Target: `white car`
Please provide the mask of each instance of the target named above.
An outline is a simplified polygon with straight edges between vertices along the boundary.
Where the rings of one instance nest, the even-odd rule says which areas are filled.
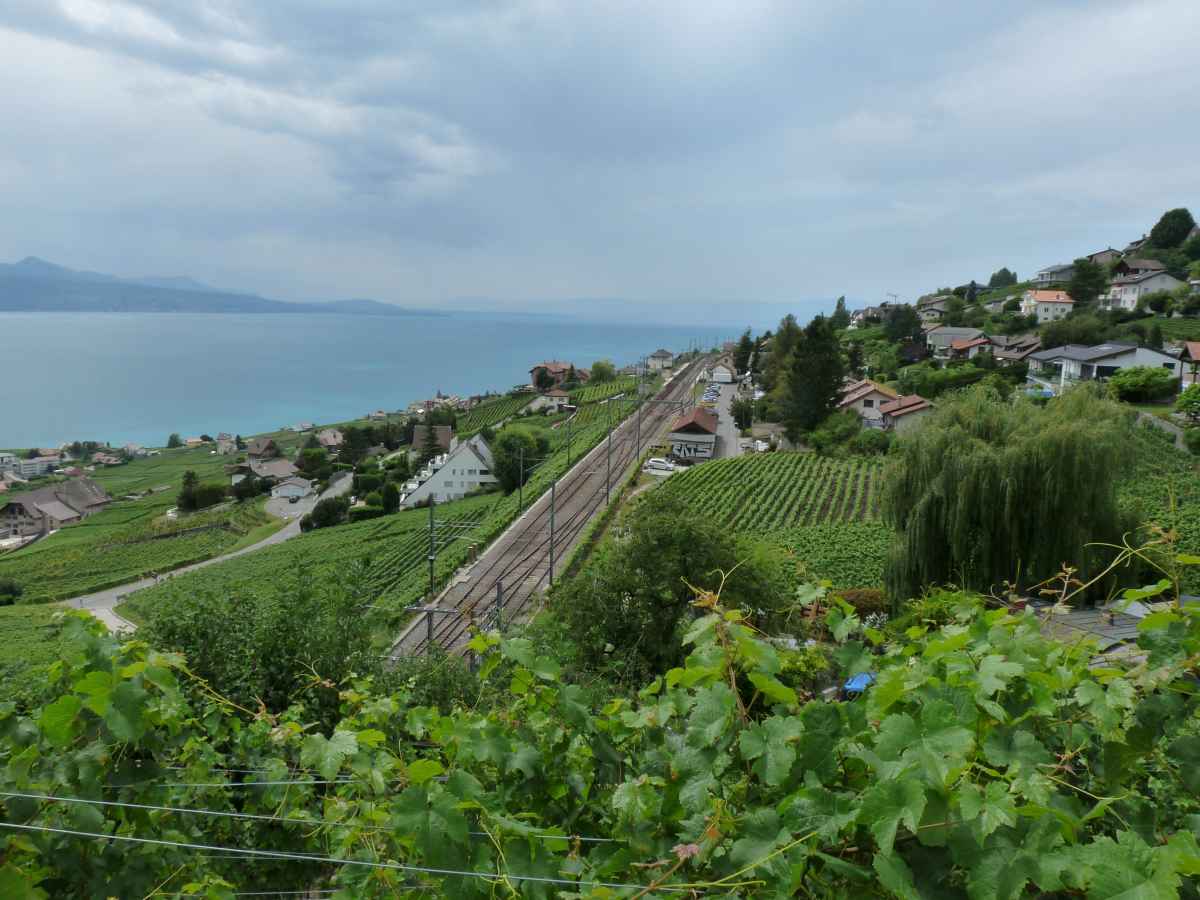
[[[669,471],[674,471],[675,467],[673,463],[668,460],[661,458],[649,458],[645,465],[645,469],[650,470],[671,472]]]

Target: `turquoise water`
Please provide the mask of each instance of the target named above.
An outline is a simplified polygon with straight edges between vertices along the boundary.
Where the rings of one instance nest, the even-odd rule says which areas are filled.
[[[586,366],[604,357],[624,366],[662,346],[679,351],[698,339],[707,342],[733,337],[728,331],[689,325],[621,325],[479,316],[384,317],[325,315],[229,315],[62,313],[54,314],[0,313],[0,346],[4,353],[5,389],[0,395],[0,448],[51,446],[75,439],[162,445],[169,434],[258,433],[305,420],[328,422],[354,418],[376,409],[395,410],[440,391],[461,395],[504,390],[527,379],[530,365],[551,357]]]

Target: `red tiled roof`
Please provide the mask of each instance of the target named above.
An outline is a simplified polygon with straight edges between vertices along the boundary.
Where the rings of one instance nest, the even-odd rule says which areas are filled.
[[[671,432],[680,432],[686,430],[700,430],[710,434],[716,434],[718,422],[716,414],[704,408],[696,407],[688,413],[678,418],[671,426]]]
[[[932,408],[932,404],[928,400],[918,395],[906,395],[880,405],[879,410],[882,414],[892,416],[893,418]]]
[[[848,385],[844,390],[838,404],[839,408],[847,406],[874,392],[877,392],[887,397],[895,399],[900,396],[889,388],[878,384],[870,380],[862,380]]]
[[[951,348],[957,351],[970,349],[972,347],[991,343],[988,337],[979,337],[971,340],[956,340],[951,342]]]
[[[1037,303],[1074,303],[1073,299],[1065,291],[1049,290],[1031,290],[1027,292],[1032,300]]]
[[[1200,341],[1184,341],[1184,352],[1183,356],[1193,361],[1200,361]]]

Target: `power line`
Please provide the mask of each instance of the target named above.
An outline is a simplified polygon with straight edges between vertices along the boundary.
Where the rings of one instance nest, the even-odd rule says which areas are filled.
[[[266,850],[254,848],[239,848],[125,835],[97,833],[42,825],[0,822],[0,827],[34,832],[53,833],[106,841],[119,841],[194,850],[223,852],[252,857],[281,859],[409,872],[420,874],[453,877],[474,877],[495,880],[525,881],[538,883],[640,890],[644,890],[647,885],[557,878],[545,876],[482,872],[338,858],[292,852]],[[661,886],[654,890],[687,893],[687,889]]]
[[[18,792],[0,791],[0,797],[8,797],[66,803],[78,803],[114,807],[187,814],[206,815],[238,819],[313,826],[350,827],[353,823],[316,818],[310,819],[218,810],[179,807],[119,801]],[[520,836],[548,840],[577,841],[591,843],[625,843],[616,839],[545,833],[535,833]],[[490,837],[486,831],[468,831],[470,835],[478,837]],[[367,830],[382,830],[374,827]]]

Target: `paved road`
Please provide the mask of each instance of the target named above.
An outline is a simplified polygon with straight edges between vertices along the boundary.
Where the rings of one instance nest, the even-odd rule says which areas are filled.
[[[739,456],[744,452],[741,446],[741,439],[732,414],[732,404],[737,395],[737,384],[721,384],[720,389],[720,395],[717,405],[717,411],[719,416],[716,454],[718,458],[723,458]]]
[[[347,475],[332,483],[319,497],[310,497],[292,504],[285,500],[269,499],[266,505],[267,512],[289,521],[284,527],[262,541],[233,552],[174,570],[158,579],[148,578],[61,602],[69,606],[88,610],[112,631],[133,631],[137,626],[113,612],[114,608],[130,594],[151,587],[175,575],[196,570],[286,541],[300,533],[299,518],[313,508],[318,500],[348,493],[353,479]]]
[[[463,649],[472,623],[484,624],[494,613],[497,584],[502,585],[502,621],[524,620],[533,610],[536,594],[548,586],[550,562],[550,492],[546,492],[513,525],[494,541],[475,563],[463,569],[437,599],[436,606],[452,613],[434,616],[434,639],[447,650]],[[609,442],[606,438],[557,482],[555,497],[555,557],[557,565],[568,556],[591,518],[604,508],[608,470],[607,457]],[[682,407],[690,406],[691,388],[701,365],[698,361],[678,372],[654,399],[680,404],[655,403],[642,406],[639,453],[633,452],[639,430],[636,412],[612,431],[612,488],[615,493],[637,458],[663,435]],[[420,652],[427,640],[428,616],[418,614],[393,645],[393,654],[409,655]]]

